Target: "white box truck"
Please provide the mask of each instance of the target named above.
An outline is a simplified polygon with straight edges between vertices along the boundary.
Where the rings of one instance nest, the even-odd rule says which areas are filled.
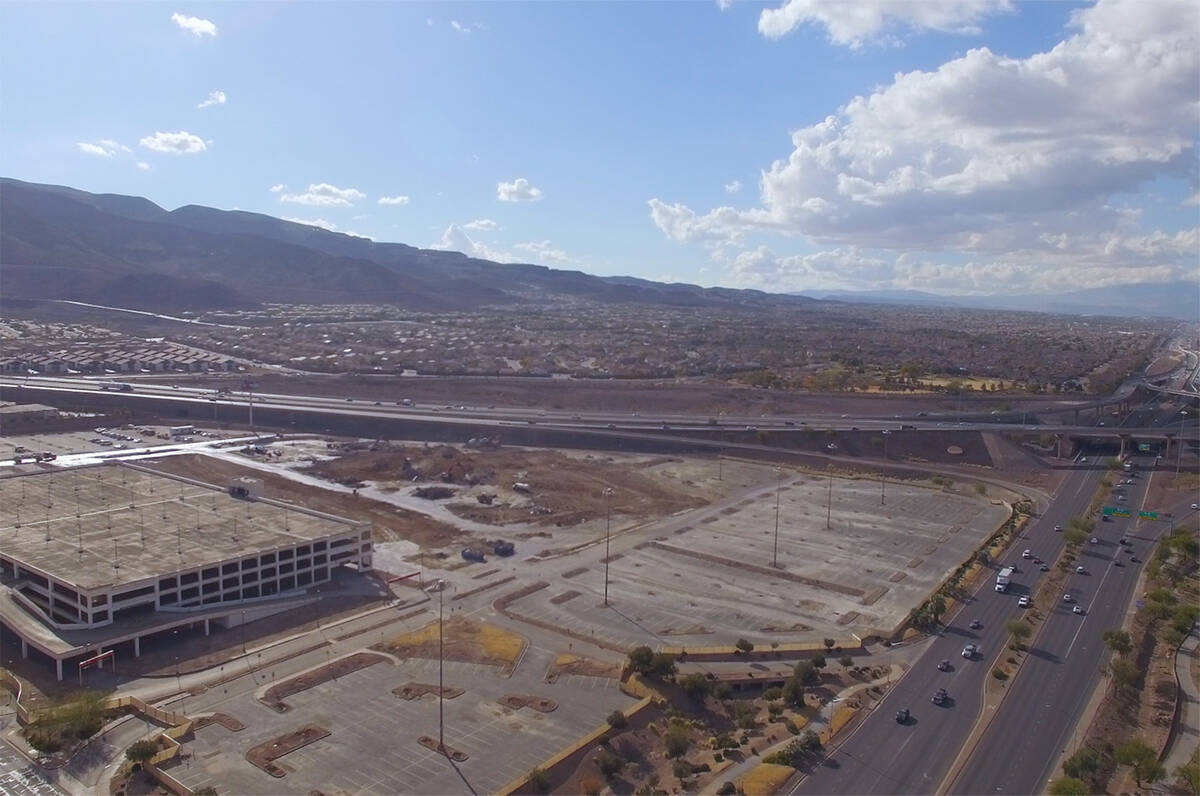
[[[998,592],[1005,592],[1010,584],[1013,573],[1013,567],[1004,567],[997,575],[995,589]]]

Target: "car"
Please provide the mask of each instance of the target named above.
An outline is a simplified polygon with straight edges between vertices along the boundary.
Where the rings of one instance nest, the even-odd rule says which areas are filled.
[[[617,428],[616,424],[612,423],[607,424],[607,429],[615,429]]]
[[[1062,600],[1065,603],[1072,603],[1073,599],[1072,595],[1068,593],[1064,593]]]
[[[1057,532],[1062,532],[1063,530],[1063,526],[1059,525],[1055,525],[1054,527],[1054,531]]]
[[[1048,564],[1044,563],[1043,563],[1039,566],[1040,571],[1045,572],[1049,571],[1050,568]]]
[[[978,648],[973,644],[966,644],[961,652],[962,658],[972,659],[978,651]]]
[[[784,423],[787,426],[794,426],[796,425],[794,421],[789,420],[785,420]]]
[[[1074,614],[1083,615],[1085,610],[1078,605],[1074,605],[1072,609]]]
[[[1123,567],[1126,565],[1119,559],[1114,559],[1112,563],[1114,567]]]
[[[1040,558],[1035,556],[1032,560],[1033,560],[1033,563],[1039,565],[1043,563],[1041,559]]]
[[[1130,557],[1130,561],[1134,563],[1141,563],[1141,559],[1136,556],[1137,555],[1133,555]]]
[[[1022,553],[1022,558],[1027,559],[1032,558],[1032,554],[1030,549],[1025,549]]]
[[[1024,607],[1029,607],[1031,601],[1028,595],[1022,595],[1018,602],[1019,607],[1026,608]]]
[[[1198,511],[1200,511],[1200,503],[1192,503],[1191,506],[1191,510]]]
[[[1083,463],[1087,463],[1088,460],[1087,457],[1081,457],[1080,462]]]
[[[179,385],[177,384],[173,384],[172,387],[172,389],[180,389]]]
[[[1084,566],[1080,565],[1078,566],[1077,566],[1075,570],[1077,574],[1086,574],[1086,570]]]
[[[348,397],[346,399],[345,397],[345,402],[353,402],[353,399]]]
[[[670,430],[670,425],[663,422],[660,426],[660,430]]]
[[[940,688],[932,695],[931,701],[936,705],[944,705],[948,699],[948,694],[945,688]]]
[[[903,708],[898,710],[895,717],[897,723],[902,724],[906,724],[910,719],[910,712],[908,708]]]
[[[943,659],[938,662],[937,667],[938,671],[950,671],[951,667],[950,661],[947,659]]]
[[[383,402],[379,401],[375,401],[374,404],[376,406],[381,406]]]
[[[1099,541],[1097,537],[1093,536],[1089,539],[1090,544],[1097,544]]]
[[[982,622],[977,619],[972,619],[968,626],[972,629],[978,629],[983,627]]]

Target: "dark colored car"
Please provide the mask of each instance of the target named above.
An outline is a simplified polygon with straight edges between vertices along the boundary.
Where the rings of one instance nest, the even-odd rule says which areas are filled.
[[[983,627],[982,622],[977,619],[972,619],[969,623],[969,627],[972,629],[978,629]]]
[[[950,671],[951,667],[949,659],[943,659],[938,662],[937,666],[938,670],[945,672],[946,671]]]
[[[931,699],[934,704],[940,706],[946,703],[948,699],[948,694],[945,688],[939,688],[934,694]]]
[[[900,724],[907,724],[910,718],[910,711],[906,707],[897,711],[896,716],[896,722]]]

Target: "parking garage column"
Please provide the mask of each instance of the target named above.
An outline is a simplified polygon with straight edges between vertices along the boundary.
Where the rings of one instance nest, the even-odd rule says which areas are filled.
[[[63,681],[63,660],[60,658],[56,658],[56,663],[57,677],[58,681]]]
[[[133,640],[134,644],[134,650],[135,658],[140,656],[140,636],[135,636]]]
[[[204,621],[204,632],[207,637],[210,633],[210,621],[207,617]]]
[[[28,659],[28,646],[26,640],[22,638],[21,641],[21,654],[23,659]]]
[[[1119,460],[1123,460],[1125,458],[1128,439],[1129,439],[1127,435],[1119,435],[1120,443]]]

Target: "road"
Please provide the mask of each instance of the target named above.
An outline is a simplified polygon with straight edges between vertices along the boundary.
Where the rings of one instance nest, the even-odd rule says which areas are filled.
[[[1055,773],[1052,768],[1060,752],[1069,745],[1083,710],[1100,681],[1102,668],[1107,656],[1101,636],[1105,630],[1121,627],[1143,565],[1134,562],[1118,542],[1123,532],[1131,543],[1129,547],[1141,560],[1150,557],[1155,539],[1166,530],[1166,522],[1117,521],[1097,524],[1099,544],[1086,546],[1080,559],[1088,569],[1087,575],[1071,575],[1067,590],[1088,612],[1082,617],[1072,613],[1070,607],[1059,601],[1045,623],[1035,645],[983,737],[949,792],[959,794],[995,793],[1020,794],[1041,792]],[[1138,479],[1139,507],[1155,474]]]
[[[656,414],[644,417],[636,413],[588,411],[584,413],[495,406],[482,407],[417,405],[403,406],[399,400],[390,402],[287,394],[252,394],[255,409],[280,409],[466,425],[478,425],[481,429],[507,425],[543,425],[597,432],[693,432],[770,430],[803,432],[807,426],[824,431],[830,429],[845,431],[860,430],[947,430],[1009,432],[1052,432],[1078,436],[1117,438],[1118,434],[1154,436],[1183,433],[1190,440],[1200,439],[1200,418],[1190,418],[1178,427],[1112,428],[1089,425],[1051,426],[976,420],[954,421],[939,417],[893,418],[818,415],[794,416],[725,416],[701,419],[687,415]],[[230,412],[245,411],[248,422],[252,396],[244,392],[215,398],[213,390],[185,386],[136,382],[131,393],[113,392],[108,395],[194,407],[199,403],[221,411],[223,420],[228,421]],[[10,376],[0,380],[3,398],[22,402],[21,392],[48,391],[69,395],[96,395],[100,390],[96,380],[43,377],[16,378]]]
[[[1045,574],[1017,552],[1001,563],[1020,562],[1014,582],[1006,593],[996,593],[993,578],[986,578],[959,613],[947,619],[948,624],[913,667],[852,734],[833,751],[828,760],[794,788],[793,793],[822,794],[837,793],[852,794],[932,793],[937,789],[980,714],[984,681],[998,656],[1006,654],[1004,621],[1023,614],[1017,603],[1020,596],[1034,591]],[[1053,503],[1031,523],[1013,548],[1033,550],[1033,555],[1052,561],[1061,546],[1061,535],[1053,529],[1085,510],[1104,471],[1092,467],[1076,470],[1066,479]],[[931,704],[930,697],[939,686],[948,689],[952,702],[940,708]],[[976,644],[983,652],[970,661],[960,654],[966,643]],[[894,718],[898,709],[909,708],[913,717],[907,725],[899,725]],[[951,662],[950,672],[938,671],[936,663],[944,658]],[[967,626],[972,619],[981,620],[983,627],[974,631]]]

